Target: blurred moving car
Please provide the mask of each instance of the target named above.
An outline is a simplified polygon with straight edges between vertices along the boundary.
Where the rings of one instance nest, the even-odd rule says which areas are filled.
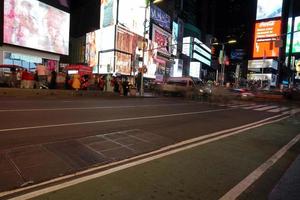
[[[292,100],[300,100],[300,86],[294,86],[296,87],[288,88],[283,89],[282,93],[285,98]]]
[[[207,95],[211,93],[211,89],[210,88],[205,86],[203,82],[199,79],[194,78],[190,77],[170,77],[165,83],[160,85],[160,91],[163,95],[182,96],[194,96]]]
[[[230,92],[237,98],[243,100],[250,100],[255,98],[255,97],[254,93],[253,93],[247,89],[243,88],[232,88],[234,89],[230,89]]]

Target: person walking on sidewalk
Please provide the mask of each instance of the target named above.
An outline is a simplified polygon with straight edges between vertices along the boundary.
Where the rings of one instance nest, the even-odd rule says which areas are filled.
[[[72,88],[76,90],[77,91],[80,89],[81,85],[80,79],[80,75],[79,74],[75,74],[73,77],[72,86]]]
[[[38,76],[40,90],[42,88],[46,88],[48,89],[47,79],[47,75],[48,71],[47,72],[46,66],[40,64],[39,66],[38,64],[36,68]]]
[[[51,86],[48,88],[52,89],[56,89],[56,86],[57,74],[55,70],[54,69],[51,73],[51,77],[50,84],[49,86]]]
[[[123,91],[123,96],[128,96],[129,86],[128,78],[126,76],[122,83]]]

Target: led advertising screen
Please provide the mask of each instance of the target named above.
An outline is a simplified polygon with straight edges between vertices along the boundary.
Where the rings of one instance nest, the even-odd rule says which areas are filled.
[[[300,15],[299,17],[295,17],[294,26],[293,44],[292,49],[292,53],[299,53],[300,51]],[[288,31],[286,45],[286,54],[287,52],[288,54],[291,41],[291,33],[292,25],[291,27],[292,22],[292,18],[289,18],[288,23]]]
[[[144,28],[145,14],[146,1],[144,0],[130,0],[130,4],[128,0],[119,0],[118,19],[119,24],[125,27],[129,30],[139,35],[143,36],[144,32]],[[147,22],[149,22],[150,14],[150,12],[148,8],[147,15]]]
[[[4,34],[3,43],[9,44],[41,50],[65,55],[69,55],[69,36],[70,18],[70,14],[57,9],[44,3],[34,0],[4,0]]]
[[[100,18],[100,28],[103,28],[116,24],[116,18],[117,4],[117,0],[101,0]]]
[[[166,13],[156,6],[155,5],[151,5],[151,9],[150,10],[151,14],[150,16],[152,20],[162,28],[166,30],[170,31],[171,21],[171,20],[170,16],[166,14]]]
[[[178,28],[178,24],[175,22],[173,22],[172,35],[172,55],[176,55],[175,56],[177,55],[177,51],[178,47],[177,49],[178,41],[178,32],[179,32]]]
[[[257,22],[255,25],[254,50],[253,48],[253,58],[274,57],[278,57],[279,55],[279,47],[275,47],[275,41],[277,40],[281,33],[281,20],[270,20],[272,21],[262,22]]]
[[[283,0],[258,0],[257,3],[257,9],[256,20],[268,19],[270,18],[281,17],[282,13],[282,10]]]
[[[199,62],[191,62],[190,65],[189,75],[192,77],[198,78],[200,77],[201,63]]]
[[[86,62],[89,66],[94,67],[97,65],[98,65],[98,53],[100,49],[99,44],[100,46],[99,42],[100,34],[100,30],[95,30],[97,31],[91,32],[86,34],[86,39],[85,58]]]
[[[154,24],[153,23],[152,34],[152,41],[156,43],[158,45],[158,49],[157,51],[165,55],[170,55],[169,42],[170,44],[172,35]]]

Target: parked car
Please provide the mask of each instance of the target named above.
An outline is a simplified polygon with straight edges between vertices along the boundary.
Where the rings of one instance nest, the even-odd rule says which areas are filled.
[[[191,96],[204,95],[210,93],[211,93],[211,89],[205,87],[205,86],[201,80],[190,77],[170,77],[166,82],[160,85],[160,92],[165,95],[180,96]]]

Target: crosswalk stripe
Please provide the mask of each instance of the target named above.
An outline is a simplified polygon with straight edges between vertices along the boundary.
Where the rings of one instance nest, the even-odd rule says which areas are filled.
[[[266,111],[269,112],[274,113],[286,111],[287,110],[291,108],[285,107],[281,107],[279,108],[278,108]]]
[[[237,107],[241,107],[241,108],[255,105],[257,104],[231,104],[233,105],[228,105],[228,107],[237,108]]]
[[[265,107],[254,109],[256,111],[264,111],[276,108],[278,108],[278,106],[267,106]]]
[[[263,107],[268,105],[253,105],[255,106],[243,107],[243,109],[253,109]]]

